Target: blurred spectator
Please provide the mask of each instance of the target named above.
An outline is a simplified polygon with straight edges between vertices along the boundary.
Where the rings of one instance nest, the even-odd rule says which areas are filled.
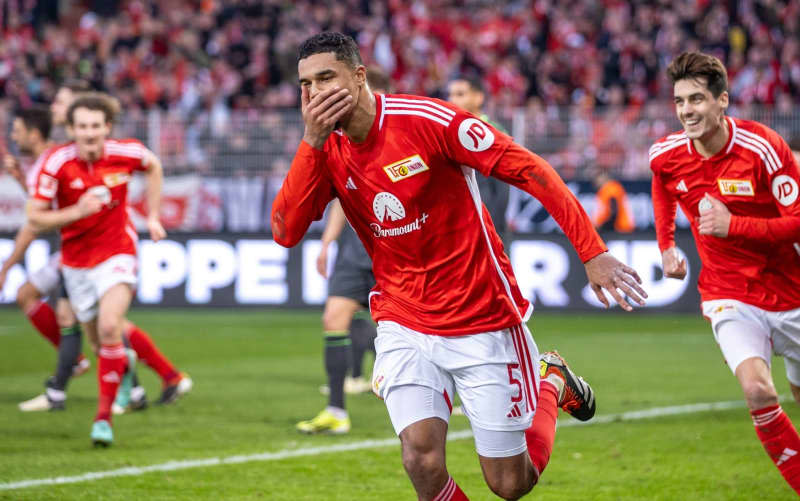
[[[628,203],[626,191],[622,184],[610,177],[607,171],[600,169],[592,180],[597,191],[595,211],[593,221],[596,228],[600,231],[615,231],[621,233],[631,233],[635,228],[633,219]]]

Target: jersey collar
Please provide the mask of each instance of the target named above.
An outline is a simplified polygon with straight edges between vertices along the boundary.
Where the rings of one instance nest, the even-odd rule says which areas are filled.
[[[711,157],[705,160],[715,160],[723,157],[730,153],[733,148],[737,135],[737,127],[734,119],[728,116],[723,117],[728,121],[730,133],[726,145],[721,150]],[[690,154],[700,156],[700,155],[693,146],[693,141],[689,139],[687,146]]]

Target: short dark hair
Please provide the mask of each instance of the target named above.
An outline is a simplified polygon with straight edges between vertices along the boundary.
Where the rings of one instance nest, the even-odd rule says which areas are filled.
[[[715,98],[719,97],[723,92],[728,90],[728,79],[727,72],[723,64],[719,59],[712,55],[699,52],[684,52],[678,56],[672,61],[667,69],[667,73],[673,85],[679,80],[705,78],[707,87]]]
[[[13,115],[17,118],[21,119],[26,129],[34,129],[38,130],[44,140],[48,140],[52,125],[52,119],[50,111],[48,107],[43,105],[34,105],[29,107],[16,109]]]
[[[86,92],[78,95],[69,107],[67,111],[67,122],[70,126],[74,124],[74,114],[76,109],[81,108],[86,108],[90,110],[104,112],[106,123],[114,123],[117,116],[120,110],[118,101],[107,94],[98,92]]]
[[[346,62],[351,68],[355,68],[363,63],[357,44],[350,36],[337,32],[322,32],[307,39],[299,46],[299,61],[315,54],[331,52],[335,54],[337,60]]]
[[[485,94],[485,89],[483,81],[480,77],[472,75],[467,75],[463,76],[460,76],[452,79],[451,82],[460,81],[466,82],[468,86],[472,91],[481,93]]]
[[[58,86],[58,88],[65,88],[75,93],[81,93],[88,92],[92,90],[92,88],[88,81],[80,79],[67,79]]]
[[[389,92],[390,91],[391,83],[389,76],[379,67],[373,66],[369,68],[368,67],[366,75],[367,81],[372,90],[379,89]]]

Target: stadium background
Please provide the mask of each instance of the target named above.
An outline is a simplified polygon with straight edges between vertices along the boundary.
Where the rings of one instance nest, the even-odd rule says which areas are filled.
[[[796,149],[800,149],[800,2],[796,0],[680,1],[375,1],[181,0],[147,1],[8,0],[0,2],[0,122],[7,132],[13,107],[51,100],[59,82],[78,77],[119,98],[125,110],[114,136],[139,138],[163,159],[166,177],[163,219],[172,238],[157,247],[142,242],[142,279],[133,318],[149,327],[200,385],[178,416],[130,417],[129,445],[136,435],[150,450],[117,447],[106,460],[86,457],[83,416],[65,418],[60,442],[40,430],[51,427],[48,415],[22,421],[13,404],[37,391],[53,352],[39,345],[17,311],[0,307],[0,345],[5,344],[0,365],[0,483],[179,459],[329,445],[329,440],[289,438],[293,422],[317,410],[321,401],[314,389],[322,380],[318,317],[326,286],[312,269],[321,222],[299,247],[288,252],[272,244],[268,231],[269,209],[302,134],[296,80],[296,47],[305,37],[322,30],[338,30],[355,36],[367,64],[380,66],[391,76],[394,91],[442,97],[448,80],[459,75],[480,75],[487,84],[487,114],[505,126],[518,142],[545,157],[561,174],[591,214],[594,203],[592,174],[605,170],[626,185],[638,230],[630,235],[604,234],[614,253],[641,271],[653,296],[645,316],[542,315],[534,331],[540,344],[564,348],[604,391],[603,415],[666,405],[739,400],[739,394],[699,313],[695,284],[699,266],[685,218],[679,220],[678,240],[690,261],[689,281],[663,281],[652,226],[647,149],[654,140],[678,128],[664,71],[672,56],[696,48],[719,56],[729,69],[733,116],[759,120],[774,128]],[[705,423],[688,417],[657,418],[655,424],[611,425],[560,431],[552,465],[539,490],[542,499],[560,499],[564,477],[579,472],[606,487],[582,486],[569,491],[575,499],[732,499],[756,495],[765,499],[791,499],[755,441],[741,409],[716,411]],[[117,497],[263,497],[277,499],[409,499],[396,450],[346,458],[342,464],[318,456],[319,472],[301,461],[274,467],[292,486],[261,477],[261,469],[234,475],[235,486],[193,476],[154,474],[156,488],[132,481],[117,483]],[[538,309],[596,309],[583,295],[584,272],[566,241],[536,201],[514,189],[506,215],[512,231],[511,255],[521,282]],[[7,255],[24,212],[24,196],[13,180],[0,174],[0,257]],[[354,440],[391,437],[383,407],[365,399],[353,398]],[[100,487],[86,486],[10,491],[8,499],[56,499],[109,494]],[[484,492],[472,460],[471,443],[453,443],[454,465],[472,492]],[[90,412],[94,381],[76,380],[73,409]],[[46,258],[51,240],[41,240],[30,249],[25,265],[32,270]],[[9,304],[26,271],[15,267],[0,297],[0,304]],[[386,477],[375,492],[362,479],[376,471]],[[133,209],[142,213],[140,186],[132,188]],[[231,306],[257,306],[254,312],[227,311]],[[163,312],[161,306],[189,306],[194,309]],[[304,307],[300,313],[282,312],[284,306]],[[690,312],[694,315],[660,315],[661,311]],[[14,151],[2,134],[0,148]],[[247,357],[231,346],[248,346]],[[248,405],[254,394],[263,407]]]

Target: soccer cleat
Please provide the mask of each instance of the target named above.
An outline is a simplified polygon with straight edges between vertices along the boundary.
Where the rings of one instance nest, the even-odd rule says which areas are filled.
[[[93,423],[90,438],[95,446],[100,446],[107,447],[111,445],[113,441],[113,434],[111,426],[109,422],[105,420],[98,420]]]
[[[148,403],[144,388],[140,386],[137,386],[132,388],[128,394],[129,396],[127,403],[120,399],[120,392],[112,405],[112,413],[116,415],[124,414],[129,411],[137,411],[144,410],[148,407]]]
[[[131,392],[133,388],[133,381],[135,373],[137,357],[135,352],[132,349],[126,348],[125,351],[128,358],[128,367],[119,385],[115,399],[112,405],[112,412],[115,414],[123,414],[131,402]]]
[[[297,423],[296,427],[301,433],[312,434],[324,433],[333,434],[344,434],[349,432],[351,427],[350,417],[338,418],[331,412],[327,409],[323,409],[317,416],[310,420]]]
[[[580,421],[588,421],[594,416],[596,409],[595,397],[592,388],[580,377],[575,375],[564,360],[556,351],[543,353],[540,358],[540,374],[541,380],[550,380],[559,390],[559,399],[558,404],[561,409]]]
[[[56,401],[49,399],[46,394],[41,394],[31,399],[18,404],[18,406],[21,411],[26,412],[57,411],[66,409],[63,401]]]
[[[159,405],[166,405],[175,402],[177,399],[191,391],[193,387],[193,381],[187,374],[181,373],[181,378],[176,384],[169,385],[164,388],[160,397],[155,403]]]
[[[89,371],[91,367],[91,363],[90,360],[86,358],[82,358],[82,359],[75,363],[72,368],[72,377],[77,377],[82,375]]]

